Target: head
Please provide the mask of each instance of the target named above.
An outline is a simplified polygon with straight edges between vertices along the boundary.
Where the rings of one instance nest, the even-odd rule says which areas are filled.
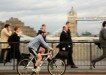
[[[45,31],[46,31],[46,25],[44,24],[43,23],[40,29],[40,30]]]
[[[21,32],[21,28],[19,26],[15,26],[17,27],[14,27],[14,31],[17,33],[20,33]]]
[[[102,24],[102,27],[106,27],[106,22],[105,20]]]
[[[43,35],[41,36],[46,36],[46,32],[45,31],[39,30],[39,34]]]
[[[46,27],[46,25],[44,24],[42,24],[42,27]]]
[[[10,24],[5,24],[4,29],[5,27],[8,31],[12,29],[11,28]]]
[[[66,31],[68,31],[68,27],[67,26],[63,26],[63,30]]]
[[[66,25],[68,28],[71,28],[72,24],[68,21],[67,20]]]

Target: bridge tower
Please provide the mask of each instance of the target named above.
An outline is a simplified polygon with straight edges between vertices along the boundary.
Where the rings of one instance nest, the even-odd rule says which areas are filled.
[[[72,7],[68,14],[68,21],[71,22],[72,26],[70,29],[71,31],[72,37],[78,36],[77,35],[77,14],[73,7]]]

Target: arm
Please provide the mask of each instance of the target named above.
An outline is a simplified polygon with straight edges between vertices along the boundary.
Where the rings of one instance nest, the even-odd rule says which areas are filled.
[[[4,32],[6,36],[10,36],[12,32],[11,31],[7,31],[5,28]]]
[[[106,29],[103,29],[102,34],[103,39],[106,40]]]
[[[52,48],[46,43],[41,35],[40,34],[39,42],[40,40],[41,44],[45,45],[43,46],[51,50]]]
[[[63,47],[65,43],[63,43],[67,41],[65,41],[65,37],[66,37],[64,32],[62,32],[60,36],[60,43]]]
[[[66,42],[67,36],[65,32],[62,32],[60,36],[60,48],[61,46],[62,50],[65,50],[65,48],[67,44],[66,45],[67,40]]]

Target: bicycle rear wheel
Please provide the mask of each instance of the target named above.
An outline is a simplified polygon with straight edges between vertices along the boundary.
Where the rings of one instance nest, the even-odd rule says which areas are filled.
[[[51,75],[63,75],[66,69],[66,65],[65,65],[64,61],[63,61],[60,59],[55,59],[51,60],[48,64],[48,70]]]
[[[34,67],[34,63],[33,62],[28,59],[24,59],[22,60],[21,60],[17,66],[17,71],[19,74],[20,75],[32,75],[33,71],[32,70]],[[28,63],[29,63],[29,65],[30,66],[26,67]],[[30,63],[28,62],[30,61]]]

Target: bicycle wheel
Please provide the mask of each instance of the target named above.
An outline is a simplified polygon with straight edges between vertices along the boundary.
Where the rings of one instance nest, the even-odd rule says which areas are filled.
[[[63,75],[66,69],[66,65],[65,65],[64,61],[63,61],[60,59],[55,59],[51,60],[48,64],[48,70],[51,75]]]
[[[17,66],[17,71],[19,74],[20,75],[32,75],[33,71],[32,70],[34,67],[34,63],[28,59],[25,59],[21,60]],[[28,65],[30,66],[26,67],[28,63],[30,64]],[[30,62],[29,63],[29,61],[30,61]]]

